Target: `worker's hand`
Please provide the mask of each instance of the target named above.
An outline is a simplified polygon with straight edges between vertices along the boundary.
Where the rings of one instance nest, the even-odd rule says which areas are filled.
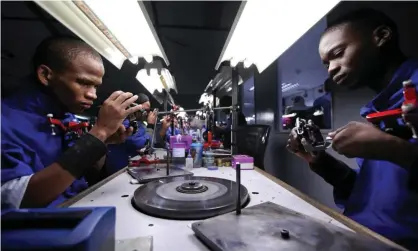
[[[298,136],[297,131],[296,133],[297,128],[296,127],[292,129],[289,135],[286,147],[287,149],[288,150],[293,153],[297,156],[303,159],[308,162],[310,162],[313,160],[313,156],[310,153],[306,152]]]
[[[162,130],[164,130],[164,132],[168,130],[167,129],[171,126],[171,120],[170,116],[165,116],[162,121]]]
[[[157,113],[155,109],[154,111],[153,111],[148,114],[147,121],[148,124],[153,125],[156,123],[157,115]]]
[[[386,133],[380,130],[371,124],[356,122],[351,122],[346,125],[327,135],[332,138],[332,147],[336,152],[349,158],[357,157],[361,158],[376,159],[382,159],[382,154],[386,152],[385,148],[393,136]]]
[[[128,92],[116,91],[110,95],[108,99],[105,100],[99,111],[99,112],[96,124],[92,129],[90,133],[98,138],[104,142],[111,136],[117,132],[119,132],[123,121],[128,115],[138,111],[142,109],[141,105],[131,107],[132,103],[134,103],[138,98],[138,96]]]
[[[127,137],[131,136],[133,132],[133,128],[132,127],[126,128],[123,124],[119,126],[118,130],[105,141],[106,144],[120,144],[124,142],[127,138]]]

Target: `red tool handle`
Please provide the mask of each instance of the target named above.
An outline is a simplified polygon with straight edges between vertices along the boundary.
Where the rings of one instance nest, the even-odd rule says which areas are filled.
[[[63,131],[66,131],[67,130],[63,123],[59,120],[54,118],[49,117],[48,119],[50,124],[53,125],[60,127]]]
[[[411,107],[416,108],[418,104],[417,93],[415,87],[410,80],[403,82],[403,89],[404,103],[403,101],[402,107]],[[366,116],[366,119],[370,122],[375,124],[379,122],[384,120],[397,118],[401,118],[403,113],[408,111],[405,111],[401,108],[397,108],[399,109],[396,109],[380,112],[373,113]]]
[[[401,108],[396,109],[380,112],[373,113],[366,116],[366,118],[369,122],[374,123],[374,124],[386,119],[394,118],[398,118],[402,116],[402,112],[403,113]]]

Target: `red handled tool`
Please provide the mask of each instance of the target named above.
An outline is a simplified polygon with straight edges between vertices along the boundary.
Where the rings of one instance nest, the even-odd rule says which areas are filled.
[[[129,160],[128,167],[138,167],[142,165],[148,165],[157,164],[161,163],[159,159],[157,158],[153,160],[149,160],[146,156],[142,156],[140,159],[136,160]]]
[[[385,131],[389,132],[395,130],[392,126],[396,127],[396,120],[401,117],[412,132],[413,138],[418,138],[416,127],[410,120],[409,122],[407,115],[417,110],[418,106],[418,95],[416,89],[411,80],[403,81],[403,89],[404,101],[401,107],[396,109],[379,112],[373,113],[366,116],[366,119],[370,122],[376,125],[383,121],[387,125]]]
[[[91,128],[90,123],[86,122],[81,122],[71,121],[66,124],[62,123],[59,119],[55,119],[52,114],[47,114],[48,120],[49,121],[52,132],[51,133],[52,135],[56,135],[56,127],[60,128],[63,132],[67,133],[71,132],[75,133],[80,136],[85,133]]]

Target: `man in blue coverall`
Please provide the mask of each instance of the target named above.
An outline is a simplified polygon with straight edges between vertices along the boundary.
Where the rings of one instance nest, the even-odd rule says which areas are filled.
[[[177,135],[181,134],[181,131],[178,124],[178,120],[175,116],[173,120],[174,124],[174,136]],[[171,135],[172,137],[172,133],[171,122],[170,125],[167,130],[166,133],[165,138],[168,143],[170,140]]]
[[[98,173],[103,165],[107,151],[107,144],[123,142],[126,138],[132,134],[132,128],[126,128],[121,124],[129,114],[139,111],[141,106],[130,107],[139,98],[131,93],[119,91],[112,93],[109,98],[105,100],[99,112],[96,124],[89,132],[83,135],[72,144],[65,140],[65,132],[56,127],[56,135],[52,135],[47,114],[53,114],[54,118],[63,121],[70,121],[74,119],[74,114],[80,114],[91,106],[96,98],[96,88],[101,85],[104,72],[104,68],[101,56],[97,52],[84,42],[74,38],[61,37],[46,39],[37,47],[33,60],[33,74],[24,80],[19,89],[11,96],[2,100],[1,120],[2,124],[1,133],[1,185],[2,209],[15,208],[54,207],[88,187],[85,177],[89,174]]]
[[[410,136],[405,138],[397,137],[383,131],[385,125],[381,125],[381,130],[369,123],[351,122],[328,135],[333,138],[333,149],[340,154],[350,158],[356,158],[360,169],[354,170],[325,152],[313,157],[304,151],[294,131],[290,134],[287,147],[291,151],[308,162],[311,169],[334,187],[334,196],[336,204],[344,209],[344,214],[357,222],[411,250],[418,250],[418,190],[412,186],[418,182],[418,142]],[[376,92],[376,96],[359,111],[363,117],[374,112],[400,108],[404,100],[402,82],[410,79],[416,87],[418,83],[418,60],[405,58],[399,47],[397,29],[393,21],[383,14],[373,10],[365,9],[348,14],[330,25],[322,35],[319,46],[319,54],[328,71],[330,77],[336,84],[350,88],[367,86]],[[403,121],[399,118],[398,123],[403,127]]]
[[[138,118],[138,128],[137,132],[133,135],[127,138],[125,142],[121,144],[117,144],[109,145],[109,152],[105,164],[107,173],[111,174],[127,166],[129,161],[129,157],[133,157],[139,154],[138,151],[145,147],[147,143],[152,143],[152,138],[154,126],[156,122],[157,116],[156,112],[147,112],[145,116],[141,118]],[[140,93],[138,97],[137,103],[141,104],[144,110],[149,111],[151,105],[148,96],[144,94]],[[155,134],[154,143],[163,141],[161,138],[165,136],[167,129],[166,123],[164,119],[163,121],[163,125],[160,129],[159,132]],[[130,123],[126,120],[122,123],[126,126]]]

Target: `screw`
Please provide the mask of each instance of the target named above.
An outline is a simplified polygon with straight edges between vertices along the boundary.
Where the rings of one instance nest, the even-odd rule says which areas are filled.
[[[285,229],[281,230],[281,237],[284,239],[289,239],[290,237],[289,231]]]

